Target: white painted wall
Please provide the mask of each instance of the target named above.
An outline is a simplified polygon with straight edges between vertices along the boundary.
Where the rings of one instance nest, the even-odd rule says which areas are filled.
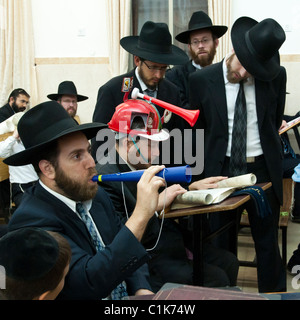
[[[105,0],[32,0],[34,35],[36,54],[36,58],[85,57],[108,57],[108,52],[106,16]],[[78,112],[84,123],[91,120],[99,87],[109,80],[111,76],[107,64],[99,65],[42,65],[37,67],[39,93],[42,101],[46,99],[47,94],[56,92],[58,84],[64,80],[74,80],[79,92],[91,98],[86,102],[81,102]],[[286,32],[287,39],[280,50],[281,55],[300,55],[300,0],[232,0],[232,22],[241,16],[248,16],[260,21],[266,18],[273,18],[281,24]],[[298,77],[300,70],[300,64],[299,60],[283,64],[287,68],[288,76],[287,90],[291,93],[287,96],[286,114],[295,114],[299,109],[300,92],[298,82]]]
[[[32,0],[32,6],[34,33],[36,56],[40,58],[47,57],[108,57],[108,52],[106,18],[105,0]]]
[[[286,40],[280,50],[280,54],[299,54],[300,52],[300,1],[298,0],[232,0],[232,19],[233,21],[242,16],[248,16],[258,21],[260,21],[266,18],[273,18],[283,27],[286,33]]]
[[[105,0],[32,0],[33,14],[34,33],[36,53],[36,57],[108,57],[108,51]],[[234,21],[241,16],[248,16],[260,21],[265,18],[273,18],[281,24],[286,32],[287,40],[283,45],[280,52],[282,54],[296,54],[300,53],[300,0],[232,0],[232,20]]]

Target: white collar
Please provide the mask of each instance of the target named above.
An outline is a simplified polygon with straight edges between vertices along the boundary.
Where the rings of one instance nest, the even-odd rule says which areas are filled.
[[[201,70],[202,68],[200,65],[195,63],[193,59],[192,61],[192,65],[197,69]]]
[[[228,71],[227,64],[228,63],[226,63],[228,59],[231,55],[232,54],[227,54],[223,61],[223,73],[224,81],[225,85],[229,83],[227,76]]]
[[[39,182],[44,189],[45,189],[54,196],[64,203],[74,212],[76,212],[76,202],[73,200],[62,195],[51,189],[47,186],[40,180],[39,181]],[[84,202],[83,203],[83,204],[87,210],[88,211],[89,211],[92,205],[92,199]]]
[[[140,77],[138,71],[138,66],[135,70],[135,74],[137,78],[137,80],[138,80],[141,87],[142,92],[143,92],[148,89],[148,88],[141,78]],[[155,89],[158,90],[158,88]]]
[[[229,82],[227,76],[228,70],[226,61],[229,59],[232,54],[230,53],[231,54],[227,54],[223,61],[223,72],[224,82],[226,86]],[[254,83],[254,78],[252,77],[248,77],[250,78],[247,78],[247,80],[243,81],[249,85],[253,85]],[[238,86],[238,83],[237,84]]]

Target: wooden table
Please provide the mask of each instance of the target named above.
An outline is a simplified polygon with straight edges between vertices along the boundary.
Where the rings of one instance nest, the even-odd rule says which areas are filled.
[[[240,195],[228,198],[218,204],[186,208],[173,210],[165,213],[165,218],[176,218],[188,216],[193,216],[193,281],[194,285],[203,286],[203,243],[217,235],[231,228],[232,228],[232,232],[230,234],[231,251],[237,254],[237,243],[238,221],[232,221],[204,239],[202,238],[203,230],[203,219],[207,213],[230,212],[235,212],[238,220],[239,215],[237,214],[241,206],[245,203],[250,200],[250,195]],[[256,184],[264,190],[265,190],[271,187],[271,182]]]

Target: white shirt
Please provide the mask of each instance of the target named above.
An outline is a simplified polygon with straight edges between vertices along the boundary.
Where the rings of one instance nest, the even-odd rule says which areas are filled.
[[[9,166],[9,179],[11,183],[15,183],[24,184],[38,180],[38,177],[32,165],[18,166]],[[5,140],[0,142],[0,158],[6,158],[10,156],[25,150],[23,143],[19,139],[15,139],[12,135]]]
[[[255,81],[252,77],[247,79],[244,83],[244,91],[246,100],[247,108],[247,157],[252,157],[261,155],[263,152],[261,145],[258,127],[258,122],[256,108]],[[234,116],[235,104],[237,96],[239,89],[239,83],[235,84],[229,82],[227,78],[227,69],[226,60],[228,59],[229,55],[223,60],[223,75],[225,84],[226,98],[227,102],[228,124],[228,145],[227,149],[226,156],[230,157],[231,153],[232,137],[232,133]]]
[[[202,68],[200,65],[195,63],[193,59],[192,61],[192,65],[197,69],[201,70]]]
[[[39,181],[39,182],[44,189],[64,203],[74,212],[75,212],[78,217],[82,220],[80,216],[76,210],[76,202],[56,192],[48,187],[40,180]],[[92,204],[92,200],[87,200],[89,201],[82,202],[82,203],[86,210],[88,215],[91,219],[92,223],[94,224],[95,230],[96,230],[100,240],[104,247],[105,247],[105,245],[99,232],[96,225],[95,224],[92,217],[89,212],[89,211],[91,208]]]
[[[148,88],[141,78],[140,77],[138,72],[138,68],[135,69],[135,74],[143,92],[143,93],[148,94],[144,92],[147,90],[148,90]],[[154,98],[158,97],[157,96],[157,87],[154,93]]]

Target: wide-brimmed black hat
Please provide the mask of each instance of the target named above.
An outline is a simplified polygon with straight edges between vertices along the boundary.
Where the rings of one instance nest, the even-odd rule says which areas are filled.
[[[151,21],[147,21],[142,28],[139,36],[128,36],[121,39],[120,42],[121,46],[127,51],[132,54],[153,62],[170,65],[174,65],[183,64],[188,61],[188,56],[183,50],[176,46],[172,44],[172,38],[168,28],[167,24],[163,23],[155,23]]]
[[[88,140],[96,136],[99,130],[107,127],[107,125],[100,123],[88,123],[79,125],[57,101],[49,101],[40,104],[26,112],[20,120],[18,124],[18,132],[25,148],[25,150],[15,154],[5,159],[4,162],[9,165],[16,166],[31,164],[38,152],[45,149],[49,143],[68,134],[80,131],[86,135]]]
[[[219,25],[214,25],[212,24],[212,20],[210,18],[206,13],[202,11],[198,11],[193,13],[188,26],[188,30],[180,33],[175,37],[176,40],[183,43],[188,44],[190,40],[190,33],[197,30],[208,29],[218,38],[222,37],[226,32],[227,32],[228,28],[227,26]]]
[[[53,94],[49,94],[47,97],[52,100],[57,101],[60,96],[65,95],[72,95],[77,96],[77,101],[79,102],[87,100],[88,98],[89,97],[77,94],[77,90],[75,84],[71,81],[63,81],[65,82],[61,82],[58,87],[58,93]]]
[[[275,20],[270,18],[265,19],[258,23],[256,20],[248,17],[242,17],[237,19],[233,25],[231,33],[232,44],[237,57],[244,68],[254,77],[263,81],[271,81],[277,76],[280,71],[280,65],[279,50],[286,38],[284,30]]]
[[[48,233],[42,229],[29,227],[28,228],[24,228],[14,231],[8,233],[0,239],[0,265],[4,267],[6,275],[12,279],[26,281],[31,281],[42,277],[52,270],[56,263],[59,253],[59,246],[56,240]]]

